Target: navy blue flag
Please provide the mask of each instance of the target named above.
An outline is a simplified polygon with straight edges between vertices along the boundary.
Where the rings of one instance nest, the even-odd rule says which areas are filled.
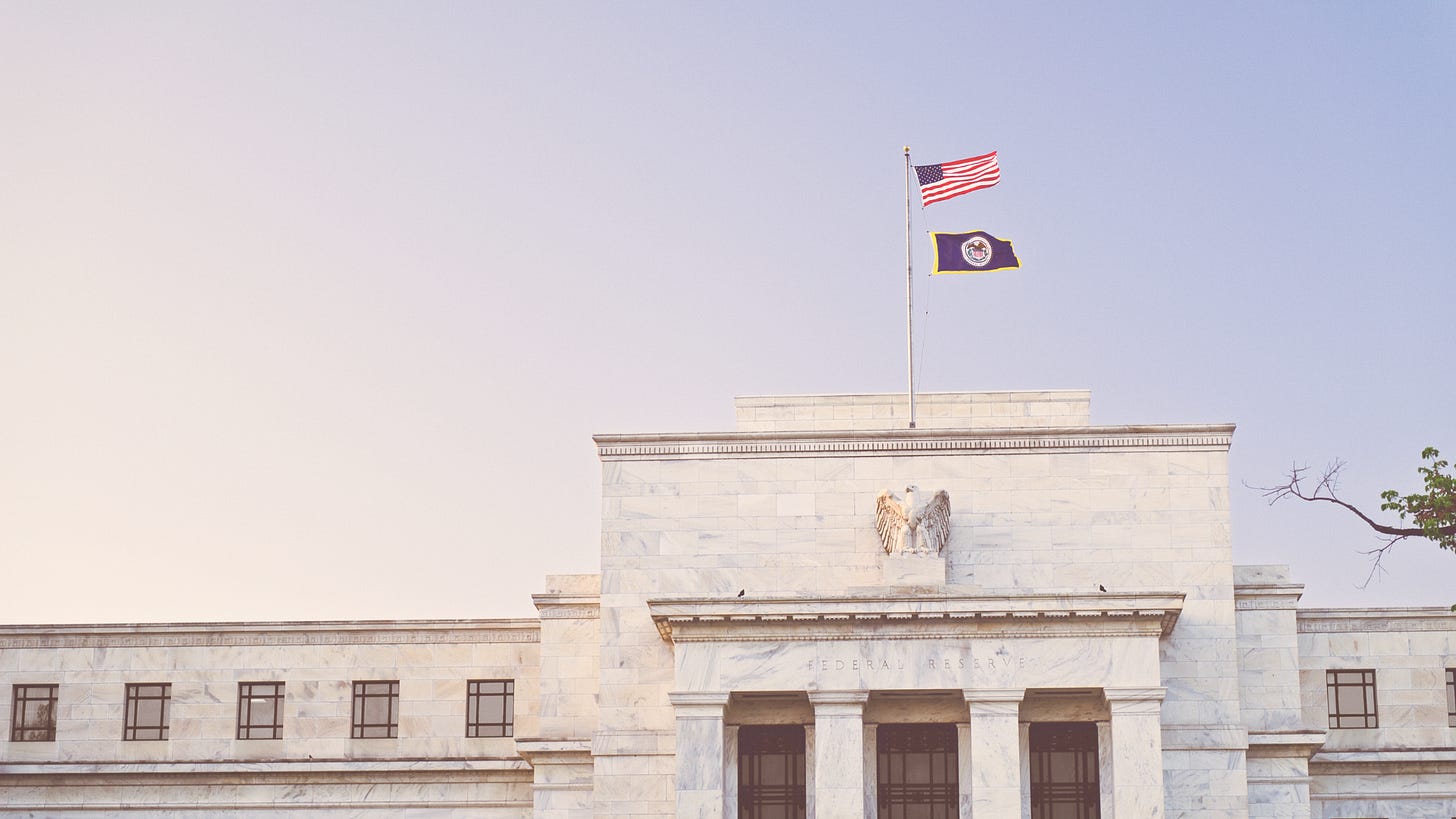
[[[956,273],[976,273],[994,270],[1019,268],[1019,261],[1009,240],[999,239],[984,231],[974,231],[963,233],[931,233],[935,255],[933,274]]]

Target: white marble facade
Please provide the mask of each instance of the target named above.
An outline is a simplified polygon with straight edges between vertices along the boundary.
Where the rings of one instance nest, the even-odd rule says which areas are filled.
[[[1095,732],[1096,799],[1101,817],[1456,817],[1456,738],[1445,673],[1456,666],[1456,617],[1449,612],[1298,610],[1300,589],[1284,567],[1233,567],[1228,513],[1230,424],[1091,427],[1086,391],[933,394],[919,397],[919,428],[907,429],[904,396],[862,395],[739,398],[736,432],[597,436],[603,479],[601,574],[549,577],[532,621],[0,627],[0,696],[16,685],[58,685],[55,740],[0,742],[0,812],[42,816],[127,808],[141,815],[361,815],[594,817],[733,817],[739,812],[739,739],[762,725],[802,726],[807,815],[825,819],[876,814],[879,727],[924,722],[953,728],[957,776],[952,797],[961,816],[1028,817],[1032,800],[1030,749],[1036,725],[1076,722]],[[886,556],[873,529],[876,494],[913,485],[951,495],[952,539],[942,555]],[[127,682],[172,683],[172,729],[166,741],[122,741],[122,690]],[[282,740],[236,739],[237,684],[249,680],[287,680]],[[398,737],[350,738],[350,681],[399,680]],[[513,679],[516,713],[512,737],[466,738],[466,682]],[[1378,726],[1330,727],[1326,701],[1327,671],[1373,671]],[[0,730],[12,740],[8,702]]]

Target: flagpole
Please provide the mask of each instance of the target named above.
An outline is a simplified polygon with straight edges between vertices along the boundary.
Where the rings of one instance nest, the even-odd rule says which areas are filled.
[[[909,147],[905,145],[904,150],[906,169],[906,251],[907,275],[907,352],[909,428],[913,430],[916,426],[916,411],[914,385],[913,343],[913,283],[911,241],[911,211],[910,188],[911,165]]]

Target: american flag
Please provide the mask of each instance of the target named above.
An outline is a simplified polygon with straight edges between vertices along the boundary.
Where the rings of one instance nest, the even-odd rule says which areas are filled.
[[[949,199],[963,194],[993,186],[1000,181],[1000,173],[997,154],[994,150],[987,154],[945,163],[930,165],[916,165],[915,169],[922,192],[923,206]]]

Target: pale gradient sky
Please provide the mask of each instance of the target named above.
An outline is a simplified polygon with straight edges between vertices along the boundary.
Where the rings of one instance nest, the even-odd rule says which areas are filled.
[[[0,622],[523,616],[546,574],[596,571],[600,472],[591,433],[730,429],[733,394],[898,391],[904,388],[903,144],[921,164],[1000,150],[1002,185],[916,212],[921,385],[927,390],[1092,388],[1095,424],[1238,422],[1231,460],[1236,561],[1291,564],[1311,606],[1456,603],[1456,556],[1419,541],[1400,546],[1383,581],[1360,590],[1374,536],[1334,508],[1268,506],[1239,483],[1276,480],[1291,461],[1349,460],[1345,494],[1374,507],[1383,488],[1415,489],[1418,450],[1433,444],[1456,456],[1452,214],[1456,212],[1456,3],[1325,2],[1168,4],[178,3],[0,3]],[[929,279],[925,219],[936,230],[985,229],[1016,242],[1022,271]]]

